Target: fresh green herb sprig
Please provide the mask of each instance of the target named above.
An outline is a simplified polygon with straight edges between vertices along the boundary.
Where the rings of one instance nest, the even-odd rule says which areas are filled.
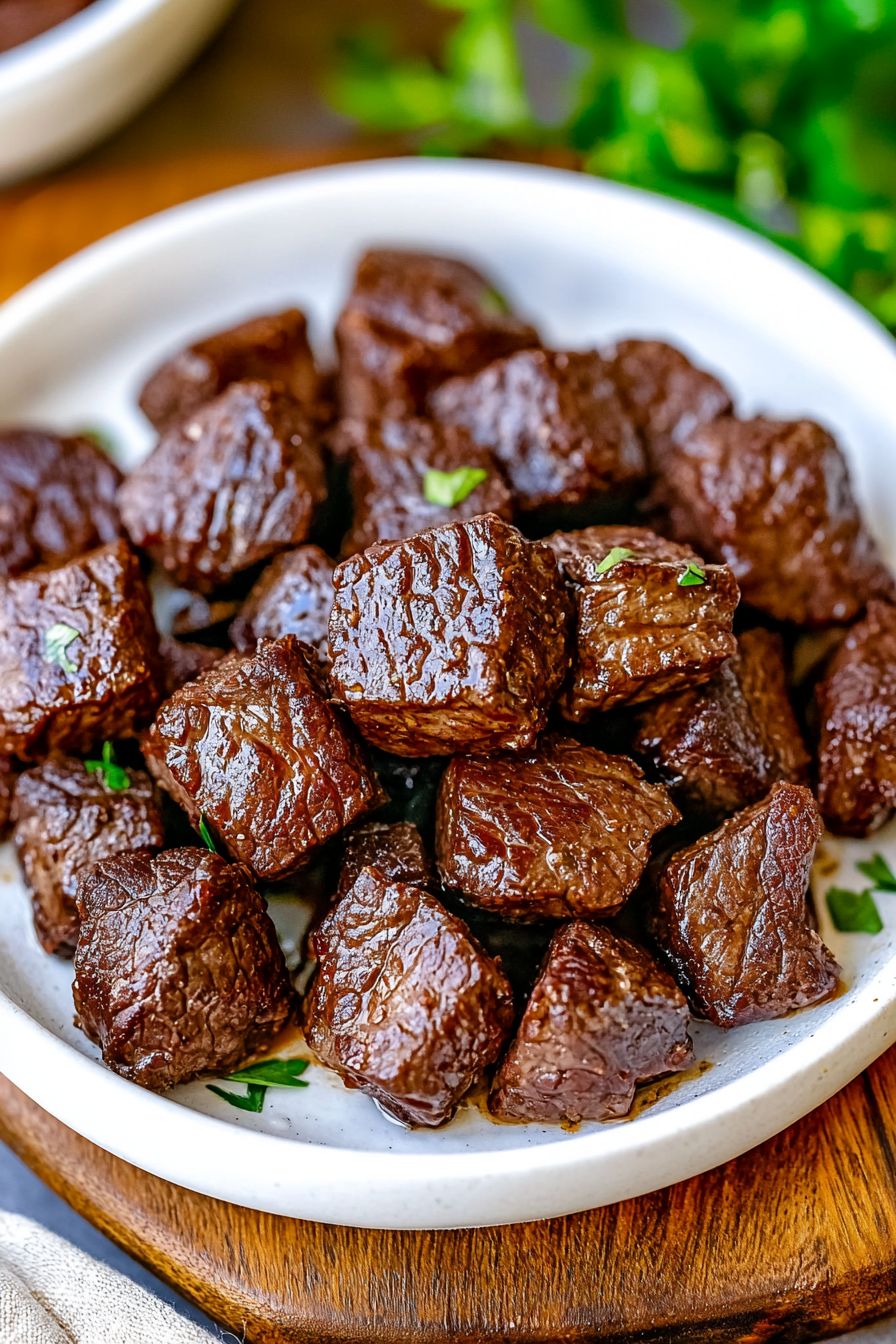
[[[831,887],[826,894],[826,901],[835,928],[842,932],[862,932],[870,934],[880,933],[884,926],[873,895],[874,891],[896,893],[896,877],[884,857],[879,853],[875,853],[870,860],[858,862],[856,866],[860,873],[871,881],[872,886],[858,893],[848,889]]]
[[[612,569],[622,561],[628,559],[633,558],[634,552],[628,548],[622,547],[613,547],[596,567],[596,573],[601,574],[606,573]]]
[[[888,863],[881,854],[875,853],[870,861],[857,862],[856,868],[866,877],[870,879],[875,889],[884,892],[896,892],[896,879]]]
[[[114,749],[112,742],[107,740],[103,744],[101,760],[86,760],[84,763],[87,773],[99,773],[106,786],[112,790],[123,791],[130,787],[130,778],[126,770],[116,763]]]
[[[207,1084],[208,1090],[220,1097],[233,1107],[250,1112],[258,1113],[262,1111],[267,1089],[265,1085],[249,1084],[245,1095],[227,1091],[213,1084]]]
[[[487,479],[488,472],[481,468],[461,467],[452,472],[445,472],[432,468],[425,471],[423,487],[424,498],[431,504],[446,507],[453,507],[465,500],[477,486]]]
[[[222,1081],[247,1084],[247,1094],[233,1093],[210,1083],[206,1085],[209,1090],[236,1108],[255,1113],[261,1113],[268,1087],[308,1087],[308,1082],[298,1077],[308,1068],[308,1061],[304,1059],[280,1060],[274,1059],[260,1062],[230,1074]]]
[[[703,585],[706,583],[706,577],[705,570],[701,567],[693,563],[689,563],[684,571],[679,577],[677,581],[678,585],[683,587]]]
[[[44,638],[44,655],[47,660],[56,663],[66,674],[72,674],[77,671],[77,667],[68,656],[67,652],[68,648],[76,639],[80,638],[80,632],[66,623],[59,622],[51,626],[46,632]]]
[[[201,838],[209,851],[214,854],[218,854],[219,852],[209,830],[205,816],[201,814],[198,829]]]

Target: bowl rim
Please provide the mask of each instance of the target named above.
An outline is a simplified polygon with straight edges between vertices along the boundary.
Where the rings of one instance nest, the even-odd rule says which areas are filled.
[[[87,58],[132,28],[137,27],[156,10],[171,4],[171,0],[93,0],[86,8],[30,39],[0,54],[0,96],[29,84],[55,75]],[[188,0],[177,0],[182,4]]]

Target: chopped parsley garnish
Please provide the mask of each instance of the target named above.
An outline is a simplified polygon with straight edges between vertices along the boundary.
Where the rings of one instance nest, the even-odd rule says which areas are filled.
[[[504,316],[510,314],[510,307],[504,296],[492,286],[486,286],[480,296],[479,304],[480,310],[484,315],[493,317]]]
[[[56,623],[47,630],[44,641],[46,659],[56,663],[64,672],[71,674],[77,671],[76,665],[67,657],[67,649],[72,642],[80,637],[80,632],[66,623]]]
[[[281,1060],[273,1059],[259,1062],[228,1075],[223,1081],[248,1084],[246,1095],[227,1091],[213,1084],[206,1085],[209,1090],[237,1108],[256,1113],[261,1112],[268,1087],[305,1087],[310,1084],[297,1077],[309,1067],[306,1059]]]
[[[201,815],[198,829],[200,836],[208,849],[213,853],[218,854],[219,852],[208,828],[205,816]]]
[[[678,580],[678,586],[695,586],[705,584],[706,580],[705,570],[696,564],[689,563],[684,571]]]
[[[869,934],[879,933],[884,927],[871,890],[867,889],[859,893],[846,889],[832,887],[827,891],[826,898],[829,911],[835,927],[839,932],[861,932]]]
[[[446,507],[452,507],[464,501],[479,484],[486,480],[488,473],[483,468],[461,467],[452,472],[443,472],[436,469],[428,469],[424,476],[423,492],[426,500],[431,504]]]
[[[896,879],[888,863],[879,853],[875,853],[870,861],[857,862],[856,866],[859,871],[872,882],[874,889],[885,892],[896,892]]]
[[[85,768],[88,773],[98,772],[108,788],[115,790],[127,790],[130,786],[130,779],[126,770],[115,763],[115,756],[112,742],[107,740],[103,743],[102,754],[102,761],[88,760],[84,762]]]
[[[93,426],[80,427],[76,432],[77,436],[88,439],[103,451],[110,455],[115,454],[116,444],[112,437],[105,431]]]
[[[249,1112],[258,1113],[262,1111],[267,1088],[266,1086],[249,1083],[246,1095],[230,1092],[211,1084],[207,1084],[207,1088],[236,1108]]]
[[[623,547],[613,547],[604,558],[596,567],[596,572],[599,574],[606,573],[622,561],[633,557],[634,553],[631,549]]]

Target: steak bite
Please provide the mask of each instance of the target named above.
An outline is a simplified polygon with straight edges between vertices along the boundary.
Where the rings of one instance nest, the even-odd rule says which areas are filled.
[[[434,868],[417,826],[404,820],[396,823],[370,822],[353,829],[346,837],[336,898],[344,896],[353,885],[365,867],[374,867],[391,882],[400,882],[412,886],[431,889],[435,881]]]
[[[306,999],[304,1036],[317,1057],[403,1122],[434,1127],[449,1119],[460,1099],[498,1057],[513,1022],[512,990],[499,965],[476,944],[465,925],[424,890],[389,879],[377,868],[364,868],[351,888],[313,933],[313,949],[319,965]]]
[[[117,767],[88,770],[82,761],[69,757],[53,757],[18,776],[13,804],[14,840],[32,899],[36,934],[45,951],[69,958],[74,955],[80,922],[75,899],[80,875],[93,864],[111,855],[146,848],[161,848],[164,843],[164,828],[152,781],[145,772]]]
[[[177,426],[235,382],[252,379],[279,384],[311,414],[322,393],[308,339],[306,318],[299,310],[291,309],[278,314],[257,317],[185,348],[163,363],[145,384],[139,399],[141,409],[157,430],[163,433]]]
[[[128,735],[148,721],[160,699],[162,676],[150,597],[137,558],[124,541],[105,546],[53,570],[40,570],[0,582],[0,752],[35,760],[55,749],[85,754],[104,740]]]
[[[162,664],[165,698],[169,697],[182,686],[194,680],[203,672],[216,664],[225,654],[225,650],[196,643],[183,641],[169,636],[160,638],[160,655]]]
[[[633,750],[650,760],[681,806],[693,806],[705,812],[722,814],[739,810],[764,797],[775,782],[807,783],[809,759],[788,694],[783,642],[780,636],[759,628],[740,635],[737,654],[725,661],[711,681],[650,703],[642,712]]]
[[[571,589],[577,608],[576,646],[571,673],[559,700],[562,714],[571,721],[584,721],[597,711],[617,705],[637,703],[710,678],[738,646],[731,627],[739,598],[738,585],[728,566],[705,565],[691,549],[666,540],[646,529],[608,525],[547,537]]]
[[[559,352],[524,350],[500,360],[472,377],[451,379],[431,397],[432,412],[441,423],[465,427],[477,443],[490,449],[503,469],[521,509],[528,511],[553,506],[579,505],[614,492],[628,491],[643,480],[646,472],[644,452],[637,433],[615,389],[608,365],[597,352]]]
[[[636,1085],[662,1074],[683,1070],[693,1064],[687,1003],[670,975],[642,948],[600,926],[578,920],[559,929],[553,936],[545,963],[526,1006],[519,1029],[497,1073],[489,1099],[489,1109],[497,1118],[544,1122],[606,1120],[624,1115],[631,1109]]]
[[[812,626],[853,620],[871,596],[896,596],[896,586],[861,518],[852,493],[846,461],[831,435],[812,421],[780,422],[762,418],[745,421],[724,416],[696,429],[686,442],[669,445],[652,502],[666,513],[670,535],[698,546],[711,559],[731,565],[745,602],[777,620]]]
[[[623,756],[611,756],[564,736],[548,734],[530,751],[452,758],[442,779],[437,805],[436,850],[439,873],[445,885],[458,890],[471,902],[509,918],[526,922],[574,917],[607,917],[616,913],[637,884],[649,860],[652,837],[681,818],[663,786],[648,783],[639,767]]]
[[[385,797],[367,762],[363,748],[326,697],[314,652],[291,635],[261,643],[251,655],[231,655],[177,691],[161,708],[142,745],[149,770],[186,813],[197,830],[202,817],[228,853],[264,880],[283,878],[296,871],[323,842],[384,801]]]
[[[47,431],[32,429],[0,429],[0,575],[14,576],[37,565],[59,565],[103,544],[118,540],[122,532],[115,496],[123,477],[112,461],[96,444],[84,437],[63,438]]]
[[[328,622],[333,603],[333,563],[318,546],[306,545],[277,556],[263,572],[251,590],[238,616],[230,627],[230,638],[239,652],[252,651],[259,639],[277,639],[289,633],[315,649],[322,659],[328,661]]]
[[[668,442],[683,442],[696,428],[732,411],[731,395],[714,376],[696,367],[676,348],[656,340],[628,340],[617,343],[606,355],[611,365],[611,375],[625,407],[641,435],[647,450],[648,462],[653,470],[659,470]]]
[[[305,411],[292,396],[271,384],[254,381],[232,383],[219,397],[199,408],[194,417],[165,433],[154,450],[126,480],[118,495],[123,522],[134,544],[147,550],[181,585],[208,593],[245,569],[305,540],[316,508],[327,496],[324,471],[317,435]]]
[[[811,864],[823,830],[815,800],[806,787],[778,782],[767,798],[722,823],[721,827],[673,856],[659,876],[654,931],[695,1011],[724,1029],[783,1016],[791,1011],[823,1001],[835,993],[840,968],[810,924],[806,904]]]
[[[340,358],[340,394],[342,415],[361,418],[399,418],[424,412],[428,393],[451,375],[473,373],[500,356],[539,343],[537,331],[511,314],[502,298],[478,271],[457,260],[405,251],[372,250],[360,260],[352,292],[336,326],[336,342]]]
[[[295,1005],[292,988],[273,924],[245,869],[203,849],[183,847],[154,856],[147,851],[107,857],[84,872],[77,892],[81,931],[75,958],[73,990],[77,1025],[101,1048],[104,1061],[120,1075],[159,1092],[205,1073],[227,1074],[264,1047],[288,1021]]]
[[[350,486],[353,503],[353,525],[342,543],[343,556],[351,555],[381,541],[404,539],[425,529],[490,513],[512,520],[513,503],[509,489],[489,450],[474,444],[466,430],[455,426],[442,427],[429,420],[419,418],[402,421],[342,421],[338,448],[351,459]]]
[[[547,711],[570,664],[566,640],[571,608],[552,551],[545,544],[526,541],[514,527],[491,514],[467,522],[447,524],[400,542],[377,545],[339,565],[334,573],[335,601],[330,620],[331,682],[363,735],[380,748],[404,756],[450,755],[462,751],[488,751],[529,746],[546,722]]]

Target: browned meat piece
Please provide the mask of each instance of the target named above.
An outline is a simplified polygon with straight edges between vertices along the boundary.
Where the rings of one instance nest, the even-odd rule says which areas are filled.
[[[7,839],[9,830],[10,818],[16,780],[14,769],[14,763],[9,756],[0,756],[0,839]]]
[[[196,643],[186,642],[170,637],[163,637],[160,641],[160,654],[162,663],[164,690],[166,698],[171,696],[180,687],[196,679],[200,674],[216,664],[226,654],[223,649],[210,647]]]
[[[88,771],[82,761],[68,757],[53,757],[19,776],[13,805],[14,839],[32,900],[36,933],[44,951],[72,958],[77,943],[80,921],[75,899],[80,875],[91,865],[111,855],[146,848],[161,848],[164,843],[163,825],[152,781],[145,772],[115,769],[110,787],[102,770]]]
[[[453,758],[445,771],[438,796],[436,830],[437,863],[442,881],[474,903],[512,919],[524,921],[613,915],[637,884],[648,861],[652,836],[681,818],[663,786],[648,784],[638,766],[624,756],[611,756],[566,737],[548,733],[533,751]]]
[[[122,533],[115,496],[123,478],[119,470],[102,450],[86,438],[62,438],[49,432],[31,429],[0,429],[0,575],[16,575],[39,564],[53,565],[66,562],[98,546],[118,539]]]
[[[328,622],[333,603],[333,563],[318,546],[308,545],[279,555],[263,572],[251,590],[239,615],[230,628],[230,638],[239,652],[251,652],[259,639],[276,639],[290,633],[314,648],[322,659],[328,660]]]
[[[712,813],[734,812],[764,797],[775,782],[807,783],[809,759],[788,695],[783,643],[779,635],[756,628],[741,635],[737,654],[724,663],[711,681],[649,704],[641,714],[634,750],[652,762],[678,802]]]
[[[201,594],[193,592],[185,592],[186,601],[173,612],[171,624],[172,632],[178,638],[183,636],[208,630],[217,625],[233,620],[239,614],[241,603],[237,600],[209,600]]]
[[[555,932],[544,965],[527,1004],[519,1029],[500,1067],[489,1098],[489,1108],[498,1118],[545,1122],[606,1120],[625,1115],[631,1107],[636,1084],[661,1074],[683,1070],[693,1063],[687,1003],[672,979],[643,948],[585,921],[574,921]]]
[[[627,410],[642,436],[651,468],[658,471],[668,442],[683,442],[697,427],[732,411],[731,395],[714,376],[697,368],[677,349],[660,341],[648,340],[621,341],[605,355],[611,362],[612,377]]]
[[[577,608],[576,649],[570,676],[559,702],[563,715],[573,721],[586,721],[592,714],[618,704],[637,703],[710,678],[725,659],[737,651],[731,623],[740,597],[737,584],[728,566],[705,565],[690,548],[672,543],[643,528],[608,526],[555,534],[545,540],[553,549],[570,586]]]
[[[464,923],[447,912],[427,891],[390,880],[376,868],[364,868],[354,885],[312,935],[319,966],[305,1003],[305,1037],[316,1056],[406,1124],[436,1126],[449,1119],[461,1097],[498,1056],[513,1022],[512,990],[499,965],[476,944]]]
[[[666,513],[670,535],[698,546],[711,559],[731,565],[745,602],[776,619],[806,626],[853,620],[871,596],[896,596],[896,587],[863,523],[851,490],[847,464],[832,436],[811,421],[779,422],[761,418],[745,421],[723,417],[697,429],[685,443],[670,445],[663,459],[662,472],[652,503]]]
[[[0,0],[0,52],[4,52],[30,40],[71,17],[88,6],[91,0]]]
[[[521,509],[532,510],[549,506],[577,505],[614,491],[626,491],[643,480],[647,468],[640,439],[616,392],[608,366],[597,352],[574,353],[525,350],[496,362],[475,376],[446,382],[431,399],[432,412],[440,422],[465,427],[476,442],[490,449],[503,468]]]
[[[826,824],[838,835],[866,836],[885,822],[896,804],[896,609],[886,603],[871,601],[865,619],[853,627],[834,658],[825,681],[818,687],[821,733],[819,752],[819,801]]]
[[[334,573],[335,599],[330,621],[331,682],[365,737],[383,749],[403,756],[448,755],[464,751],[487,751],[528,746],[545,724],[547,711],[568,668],[567,633],[571,609],[550,547],[525,540],[514,527],[491,514],[466,522],[446,525],[397,543],[377,545],[339,565]]]
[[[435,879],[434,869],[417,827],[408,821],[391,824],[370,822],[355,829],[347,835],[336,898],[344,896],[353,885],[365,867],[374,867],[390,881],[431,889]]]
[[[83,873],[78,892],[81,931],[75,958],[74,998],[77,1025],[101,1048],[104,1061],[118,1073],[147,1088],[162,1091],[204,1073],[230,1074],[249,1056],[261,1050],[288,1021],[293,1010],[293,993],[273,924],[245,869],[203,849],[183,847],[154,856],[146,851],[107,857]]]
[[[720,828],[673,856],[659,878],[654,931],[695,1011],[724,1029],[778,1017],[829,998],[836,991],[839,966],[810,925],[806,905],[810,868],[823,830],[814,797],[801,785],[776,783],[768,797],[725,821]]]
[[[361,418],[401,418],[424,411],[428,393],[451,375],[474,373],[496,358],[521,348],[540,344],[535,330],[509,313],[503,299],[478,272],[460,261],[410,252],[377,250],[366,253],[358,267],[354,287],[336,325],[336,341],[340,357],[340,394],[342,415]]]
[[[257,317],[185,348],[164,363],[150,378],[142,390],[139,404],[144,413],[160,433],[175,428],[232,383],[245,380],[257,380],[279,384],[312,415],[320,395],[320,385],[307,335],[307,321],[300,311],[293,309],[274,315]]]
[[[231,655],[178,691],[161,708],[143,743],[148,769],[187,814],[195,828],[203,816],[213,834],[234,858],[243,862],[262,880],[289,876],[319,845],[386,800],[362,749],[321,687],[314,651],[290,635],[276,641],[263,641],[252,655]]]
[[[118,494],[122,520],[135,545],[145,548],[180,584],[208,593],[243,570],[306,539],[315,507],[326,498],[324,468],[315,430],[300,404],[284,391],[264,382],[235,382],[182,425],[167,432],[143,463],[127,479]]]
[[[443,427],[421,418],[398,421],[369,422],[343,421],[339,433],[341,454],[351,457],[350,484],[354,509],[353,525],[342,543],[342,556],[349,556],[380,541],[404,539],[426,529],[450,522],[464,521],[484,513],[493,513],[510,520],[513,516],[513,503],[509,490],[489,450],[474,444],[466,430],[456,427]],[[449,500],[433,504],[424,493],[429,470],[449,475],[467,468],[485,474],[453,507]],[[436,480],[435,485],[449,486],[453,483]]]
[[[55,749],[84,755],[104,740],[126,735],[147,723],[161,697],[161,669],[150,598],[137,558],[123,541],[103,547],[54,570],[41,570],[0,582],[0,752],[35,760]]]

